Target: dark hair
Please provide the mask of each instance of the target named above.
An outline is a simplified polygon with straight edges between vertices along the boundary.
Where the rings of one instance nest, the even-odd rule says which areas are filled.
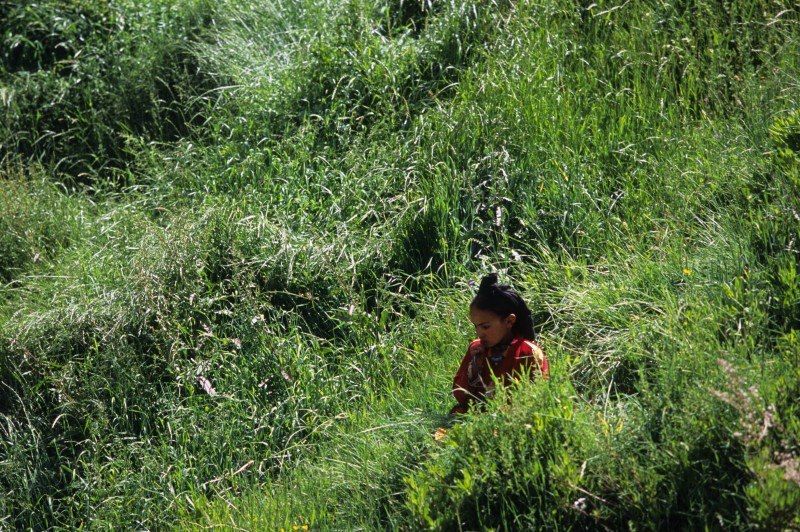
[[[481,310],[493,312],[503,319],[510,314],[515,314],[516,320],[512,328],[513,333],[529,340],[534,340],[533,322],[530,310],[519,294],[511,286],[498,284],[498,276],[495,272],[482,278],[478,293],[474,296],[470,306]]]

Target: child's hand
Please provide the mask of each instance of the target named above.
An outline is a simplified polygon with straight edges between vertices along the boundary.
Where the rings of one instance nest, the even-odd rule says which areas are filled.
[[[438,441],[442,441],[446,436],[448,431],[445,427],[440,427],[435,430],[435,431],[433,435],[434,440],[438,442]]]

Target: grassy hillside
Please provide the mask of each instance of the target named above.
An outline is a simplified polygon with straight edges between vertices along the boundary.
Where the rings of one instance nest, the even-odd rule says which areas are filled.
[[[770,0],[664,2],[315,0],[281,3],[193,0],[0,1],[0,528],[201,528],[213,526],[254,529],[791,528],[800,527],[800,168],[800,14],[793,2]],[[551,380],[516,384],[479,414],[448,421],[451,380],[472,333],[466,316],[474,279],[496,270],[527,298],[552,369]],[[453,424],[443,442],[431,437],[436,427]]]

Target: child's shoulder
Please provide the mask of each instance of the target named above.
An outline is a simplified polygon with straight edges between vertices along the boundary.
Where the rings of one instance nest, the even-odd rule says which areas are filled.
[[[475,339],[469,344],[468,351],[469,354],[474,355],[479,353],[482,351],[482,347],[481,343],[479,339]]]
[[[533,356],[538,361],[544,360],[545,355],[538,343],[532,340],[524,339],[520,339],[516,352],[517,357],[528,357]]]

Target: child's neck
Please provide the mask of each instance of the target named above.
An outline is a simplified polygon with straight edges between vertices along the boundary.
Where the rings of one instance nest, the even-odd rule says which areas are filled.
[[[504,353],[508,348],[514,338],[514,334],[510,332],[510,333],[503,338],[499,343],[491,347],[488,351],[492,354],[497,354]]]

